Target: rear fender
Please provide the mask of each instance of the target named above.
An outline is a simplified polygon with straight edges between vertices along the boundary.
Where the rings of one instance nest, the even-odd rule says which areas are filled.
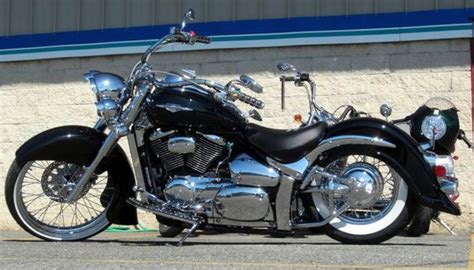
[[[375,142],[379,141],[391,143],[397,147],[381,147],[375,144],[373,145],[378,148],[387,159],[394,161],[401,175],[406,181],[412,193],[418,202],[428,207],[456,215],[460,215],[460,210],[444,193],[440,191],[440,186],[432,169],[425,160],[419,147],[415,141],[406,133],[397,127],[383,120],[372,118],[356,118],[341,122],[327,129],[325,138],[350,135],[361,136],[376,138]]]
[[[89,127],[77,126],[62,126],[45,131],[35,136],[23,144],[16,152],[16,159],[20,165],[32,160],[52,160],[65,161],[80,164],[90,164],[97,154],[106,136],[105,134]],[[110,154],[105,157],[99,168],[109,168],[115,187],[114,197],[107,213],[108,218],[113,224],[134,225],[138,223],[136,209],[126,203],[126,199],[134,196],[132,188],[135,183],[133,172],[123,149],[117,144]]]

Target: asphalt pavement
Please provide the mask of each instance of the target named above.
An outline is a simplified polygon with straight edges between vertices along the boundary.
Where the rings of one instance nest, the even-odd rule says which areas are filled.
[[[157,232],[129,232],[115,233],[105,232],[87,241],[75,242],[46,242],[35,238],[23,232],[14,232],[2,231],[0,235],[0,269],[7,269],[174,269],[381,269],[404,268],[474,269],[471,235],[452,236],[448,235],[428,235],[418,238],[413,238],[398,236],[382,244],[376,245],[347,245],[341,244],[323,235],[297,236],[279,238],[262,235],[230,233],[222,234],[205,234],[201,233],[189,238],[181,248],[173,245],[178,239],[166,239],[157,237]]]

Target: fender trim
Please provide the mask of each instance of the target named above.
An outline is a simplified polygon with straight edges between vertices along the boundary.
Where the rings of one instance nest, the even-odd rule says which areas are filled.
[[[383,147],[392,148],[396,148],[395,144],[391,143],[377,137],[373,137],[357,135],[339,135],[341,136],[336,136],[325,139],[312,151],[306,156],[310,163],[311,164],[318,158],[320,154],[330,149],[345,145],[369,145]]]
[[[91,163],[107,135],[92,128],[80,126],[62,126],[47,130],[33,137],[22,145],[16,152],[16,159],[20,165],[32,160],[59,160],[77,163],[78,164],[87,164]],[[126,203],[127,198],[135,196],[133,192],[132,188],[135,183],[134,176],[126,155],[122,148],[117,144],[100,166],[110,166],[114,186],[118,187],[108,211],[107,216],[112,223],[126,225],[133,225],[138,224],[136,209]]]
[[[288,175],[297,180],[303,179],[306,172],[312,163],[313,164],[320,154],[330,149],[344,145],[370,145],[384,147],[395,148],[395,145],[378,138],[356,135],[342,135],[328,138],[322,141],[317,147],[304,157],[294,162],[290,163],[281,163],[269,157],[266,159],[269,164],[278,170]]]

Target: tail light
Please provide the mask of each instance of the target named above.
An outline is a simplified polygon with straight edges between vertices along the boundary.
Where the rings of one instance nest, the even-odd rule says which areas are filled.
[[[446,176],[447,172],[447,169],[443,166],[439,165],[435,165],[437,166],[434,166],[434,172],[437,177],[442,177]]]
[[[436,175],[438,182],[440,186],[440,190],[447,195],[449,199],[454,203],[459,196],[458,189],[458,181],[455,176],[454,169],[454,158],[449,155],[437,155],[431,152],[424,152],[424,156],[426,161],[432,166],[434,174]]]

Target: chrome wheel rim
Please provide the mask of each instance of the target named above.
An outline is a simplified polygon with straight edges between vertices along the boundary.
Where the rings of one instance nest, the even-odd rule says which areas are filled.
[[[378,184],[381,189],[377,191],[378,197],[372,203],[359,207],[353,206],[344,212],[337,218],[337,222],[339,222],[356,225],[365,225],[375,223],[385,217],[393,209],[400,197],[404,197],[404,194],[399,194],[404,185],[403,179],[387,164],[383,161],[374,157],[362,155],[350,155],[338,159],[330,163],[325,169],[332,173],[341,176],[348,176],[344,173],[351,171],[354,165],[361,164],[365,168],[373,170],[383,178],[383,183]],[[341,208],[348,199],[343,197],[334,200],[336,209]],[[328,206],[328,196],[321,196],[322,202]],[[317,206],[323,214],[328,211]]]
[[[18,175],[14,190],[14,204],[19,217],[28,228],[41,237],[52,240],[75,240],[87,238],[99,232],[110,224],[105,215],[111,203],[114,189],[113,184],[107,171],[99,175],[95,174],[80,195],[78,199],[71,203],[66,203],[65,198],[77,179],[77,173],[79,166],[69,163],[57,161],[49,161],[39,160],[26,163]]]

